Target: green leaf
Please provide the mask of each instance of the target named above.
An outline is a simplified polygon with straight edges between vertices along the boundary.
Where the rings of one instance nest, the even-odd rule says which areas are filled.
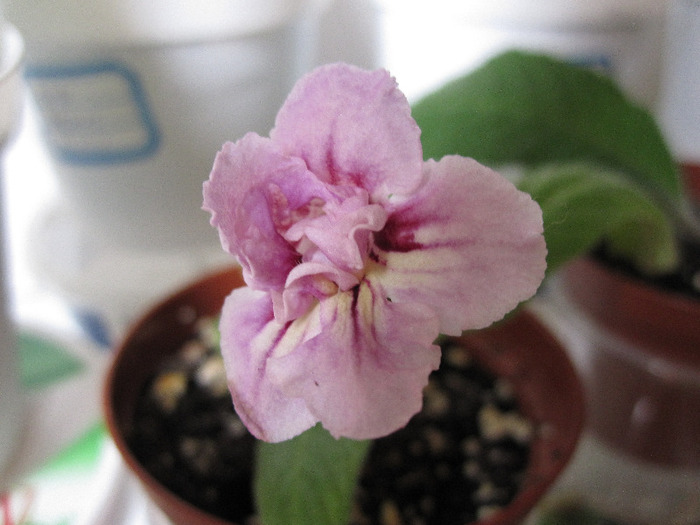
[[[54,474],[61,475],[67,472],[73,473],[82,472],[93,472],[97,464],[101,452],[106,441],[107,431],[103,422],[99,422],[89,429],[74,442],[43,466],[34,476],[45,477]]]
[[[529,166],[553,162],[586,161],[599,163],[623,174],[636,184],[651,191],[671,209],[681,196],[681,185],[676,166],[654,119],[647,111],[628,100],[608,78],[593,71],[542,55],[513,51],[498,56],[473,72],[450,83],[416,103],[412,113],[421,128],[425,158],[440,158],[448,153],[472,157],[487,165],[522,164]]]
[[[632,262],[639,269],[648,273],[662,273],[675,267],[678,257],[678,250],[673,225],[660,207],[648,195],[633,185],[621,174],[596,165],[583,163],[552,164],[532,171],[518,183],[521,189],[531,194],[542,208],[546,240],[548,249],[548,272],[551,273],[569,260],[586,253],[601,241],[606,240],[608,248],[616,254]]]
[[[260,442],[257,453],[256,477],[254,484],[256,502],[263,524],[268,525],[346,525],[349,519],[353,497],[361,466],[371,441],[357,441],[346,439],[334,439],[322,426],[318,425],[293,439],[285,442],[273,444]]]
[[[18,337],[18,347],[21,382],[24,387],[30,389],[39,389],[69,377],[79,372],[84,366],[83,362],[64,348],[44,338],[31,333],[21,332]]]

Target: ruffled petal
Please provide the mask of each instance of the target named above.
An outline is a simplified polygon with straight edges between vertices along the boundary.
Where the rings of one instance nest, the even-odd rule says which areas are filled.
[[[409,104],[393,78],[385,70],[367,71],[345,64],[333,64],[318,68],[298,81],[277,116],[275,127],[269,135],[286,153],[303,158],[309,169],[326,182],[335,185],[349,184],[367,189],[375,203],[386,203],[392,193],[397,196],[411,193],[421,182],[422,151],[419,128],[411,116]]]
[[[304,237],[332,263],[339,268],[349,272],[357,272],[363,269],[373,241],[372,233],[382,230],[389,214],[381,205],[368,203],[368,197],[364,190],[339,202],[329,201],[323,206],[323,213],[315,217],[299,221],[287,233],[287,239],[293,232],[294,238]]]
[[[391,215],[383,231],[377,234],[375,252],[382,270],[375,277],[395,302],[418,302],[434,309],[440,315],[440,333],[456,335],[467,329],[482,328],[501,318],[512,309],[535,293],[544,276],[547,252],[543,234],[541,210],[528,194],[521,192],[500,175],[470,159],[459,157],[445,157],[440,162],[430,161],[425,163],[426,184],[411,200]]]
[[[289,326],[275,322],[269,294],[245,287],[234,290],[224,303],[220,324],[222,354],[235,409],[250,432],[260,439],[273,442],[289,439],[314,425],[318,421],[309,411],[303,399],[291,397],[282,392],[278,386],[270,382],[268,371],[268,359],[278,353],[283,353],[293,348],[307,337],[313,337],[319,330],[310,323],[298,324],[295,330],[289,330]]]
[[[405,425],[422,406],[422,391],[427,383],[430,372],[439,366],[440,356],[439,348],[433,344],[438,332],[438,320],[431,310],[415,303],[395,304],[388,300],[382,288],[366,280],[359,287],[348,293],[341,293],[320,303],[314,312],[322,329],[318,336],[308,340],[283,357],[276,357],[268,361],[267,370],[272,381],[290,398],[303,398],[309,410],[333,436],[360,439],[373,439],[387,434]]]
[[[285,323],[293,320],[305,314],[314,303],[335,294],[338,290],[347,291],[360,283],[357,276],[339,269],[327,262],[312,262],[303,263],[295,267],[289,274],[285,288],[282,292],[272,292],[272,298],[275,316],[278,322]]]
[[[209,180],[204,183],[204,209],[212,213],[211,224],[218,228],[222,247],[239,258],[247,284],[259,290],[281,289],[284,285],[287,274],[297,262],[299,257],[294,248],[280,235],[295,210],[302,209],[315,199],[325,200],[330,197],[325,185],[307,170],[302,160],[283,155],[270,140],[251,133],[235,143],[226,143],[217,155]]]

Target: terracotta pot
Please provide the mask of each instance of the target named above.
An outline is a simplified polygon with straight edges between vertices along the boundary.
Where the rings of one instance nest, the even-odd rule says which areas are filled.
[[[529,314],[521,313],[495,328],[467,334],[461,340],[480,362],[497,375],[507,377],[514,387],[524,413],[541,426],[532,446],[530,463],[521,492],[508,507],[481,523],[491,525],[519,524],[541,498],[569,461],[574,451],[584,423],[584,398],[578,378],[564,351],[544,327]],[[227,525],[223,521],[192,506],[164,487],[139,463],[127,444],[125,434],[129,428],[139,392],[165,356],[178,350],[182,342],[194,335],[196,318],[218,314],[225,297],[233,288],[243,284],[239,271],[232,269],[205,277],[151,309],[130,331],[118,349],[106,380],[103,402],[107,425],[116,445],[127,465],[140,481],[151,498],[176,525]]]
[[[697,469],[700,465],[700,339],[700,301],[678,294],[660,290],[589,259],[572,263],[564,272],[564,290],[574,305],[590,322],[589,371],[585,375],[589,407],[589,427],[594,434],[619,451],[645,461],[661,466]]]
[[[103,408],[107,427],[128,468],[136,475],[150,498],[176,525],[230,525],[229,523],[207,513],[183,500],[156,480],[135,457],[126,442],[126,436],[133,418],[138,396],[165,357],[178,351],[184,342],[195,334],[197,319],[218,315],[226,296],[233,289],[244,285],[240,272],[227,270],[207,276],[173,295],[155,306],[133,325],[117,350],[107,375],[103,395]]]
[[[696,206],[700,206],[700,164],[684,164],[682,167],[682,173],[687,191]]]

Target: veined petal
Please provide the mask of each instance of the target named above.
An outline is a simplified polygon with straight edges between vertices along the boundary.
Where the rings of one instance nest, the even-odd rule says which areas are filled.
[[[288,154],[304,158],[309,169],[327,183],[336,185],[349,184],[367,189],[375,203],[386,203],[390,194],[403,195],[411,193],[421,182],[422,151],[419,129],[410,114],[410,107],[404,95],[398,89],[395,81],[385,70],[367,71],[345,64],[333,64],[320,67],[298,81],[277,116],[275,127],[269,136]]]
[[[303,398],[309,410],[333,436],[357,439],[371,439],[385,435],[405,425],[422,406],[422,391],[427,383],[430,372],[439,366],[440,351],[433,343],[438,333],[438,320],[432,310],[415,303],[396,304],[391,302],[381,288],[366,280],[351,292],[340,293],[320,303],[314,310],[323,329],[317,336],[302,343],[294,351],[268,361],[267,370],[272,381],[291,399]]]
[[[291,331],[289,326],[275,321],[269,294],[245,287],[234,290],[224,303],[220,324],[222,354],[235,409],[243,422],[253,435],[266,441],[282,441],[290,438],[313,426],[318,421],[309,411],[303,399],[290,397],[283,393],[278,386],[270,382],[268,371],[268,360],[275,355],[290,351],[306,338],[315,336],[319,328],[311,323],[300,323]]]
[[[425,163],[426,184],[411,200],[391,215],[385,228],[376,238],[376,253],[379,263],[372,274],[395,302],[416,301],[435,309],[441,320],[440,333],[456,335],[467,329],[482,328],[501,318],[519,303],[531,297],[536,291],[544,277],[546,252],[540,207],[525,193],[521,192],[500,175],[470,159],[453,156]]]
[[[359,283],[357,276],[339,269],[326,262],[312,262],[303,263],[295,267],[289,274],[285,288],[282,292],[273,292],[272,297],[275,317],[278,322],[286,323],[304,315],[315,302],[326,298],[338,292],[338,290],[347,291]]]
[[[238,257],[243,269],[246,282],[254,288],[263,290],[282,289],[287,274],[299,259],[295,249],[278,233],[287,214],[306,205],[314,199],[324,199],[329,196],[325,185],[309,172],[301,159],[284,156],[271,140],[249,133],[236,143],[226,143],[217,155],[209,180],[204,183],[204,209],[212,213],[211,224],[218,228],[222,246],[230,253]]]

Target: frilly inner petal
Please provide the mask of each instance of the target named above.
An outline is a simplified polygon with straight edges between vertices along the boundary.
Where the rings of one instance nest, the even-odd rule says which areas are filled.
[[[280,293],[276,293],[272,295],[275,317],[278,321],[284,323],[291,321],[303,315],[318,302],[334,295],[340,291],[346,291],[358,285],[360,281],[356,275],[342,270],[326,262],[306,262],[295,267],[289,275],[284,290]]]

